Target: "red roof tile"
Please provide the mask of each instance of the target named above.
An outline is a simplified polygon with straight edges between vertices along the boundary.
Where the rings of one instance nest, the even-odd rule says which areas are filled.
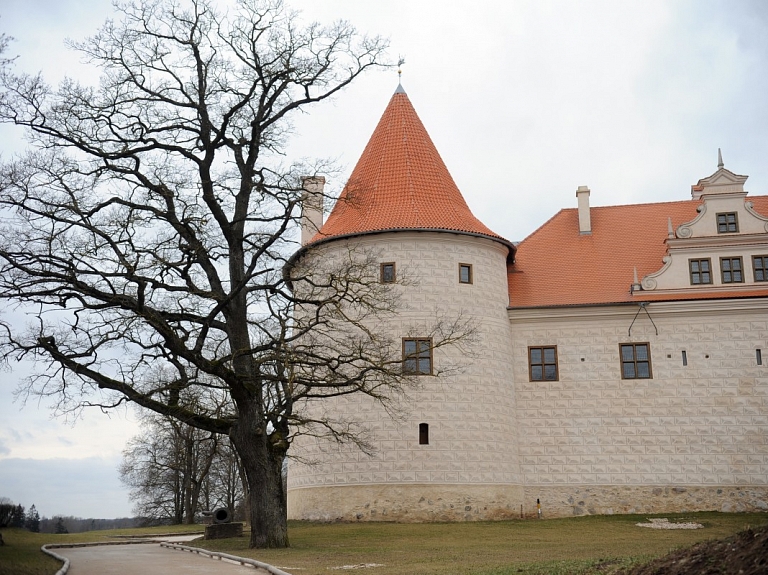
[[[510,308],[600,304],[657,300],[683,300],[690,299],[768,296],[768,286],[761,290],[725,292],[702,291],[674,294],[655,294],[650,290],[630,295],[629,290],[635,266],[640,280],[646,275],[658,271],[663,265],[662,259],[666,253],[665,240],[668,234],[668,218],[671,217],[674,228],[697,217],[696,207],[702,202],[689,200],[676,202],[600,207],[592,207],[590,212],[592,231],[591,235],[579,235],[578,209],[563,209],[518,245],[515,263],[508,266]],[[768,215],[768,196],[749,197],[757,212]]]
[[[310,243],[343,236],[404,229],[441,230],[477,234],[499,240],[513,249],[511,243],[487,228],[471,212],[404,91],[398,89],[391,99],[338,200],[324,225]]]

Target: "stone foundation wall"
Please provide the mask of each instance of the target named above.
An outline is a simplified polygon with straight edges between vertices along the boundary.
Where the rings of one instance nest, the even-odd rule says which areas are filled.
[[[530,486],[525,488],[524,512],[526,517],[536,516],[536,499],[541,500],[542,514],[545,518],[600,514],[679,513],[700,511],[741,512],[753,512],[768,511],[768,486],[619,486],[591,485],[587,486]]]
[[[467,485],[402,484],[388,485],[331,486],[295,489],[288,492],[288,518],[317,521],[386,521],[409,522],[465,521],[493,520],[519,518],[523,499],[523,487],[511,485]]]

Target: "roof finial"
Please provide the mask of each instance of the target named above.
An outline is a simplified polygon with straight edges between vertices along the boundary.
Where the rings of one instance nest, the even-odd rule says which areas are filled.
[[[718,148],[718,168],[721,169],[725,166],[724,165],[720,148]]]
[[[405,92],[401,84],[402,66],[405,62],[405,59],[401,56],[399,56],[398,63],[398,86],[395,93],[405,93]]]

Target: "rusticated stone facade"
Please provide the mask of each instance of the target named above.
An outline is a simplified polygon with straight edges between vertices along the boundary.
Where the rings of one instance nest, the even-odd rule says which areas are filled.
[[[761,301],[746,300],[739,302],[660,302],[647,305],[649,316],[638,316],[628,335],[637,307],[623,306],[510,312],[513,328],[521,468],[528,506],[539,497],[550,515],[592,513],[682,511],[698,509],[733,510],[768,510],[768,370],[756,362],[756,352],[768,339],[768,311]],[[653,376],[648,379],[621,379],[618,344],[649,341]],[[559,381],[528,382],[527,359],[528,345],[558,345]]]
[[[415,376],[400,418],[394,418],[368,397],[350,396],[324,402],[323,409],[357,418],[370,432],[375,452],[371,457],[352,446],[341,446],[311,438],[299,438],[293,448],[302,459],[322,461],[315,465],[291,463],[288,482],[290,517],[323,518],[406,520],[428,520],[440,517],[483,519],[519,512],[522,493],[517,450],[517,424],[510,414],[515,412],[515,389],[509,378],[513,368],[509,347],[511,335],[506,306],[506,247],[488,239],[449,233],[419,232],[398,232],[355,239],[355,247],[362,251],[374,249],[382,262],[396,262],[401,302],[397,317],[384,327],[400,338],[428,333],[436,321],[471,316],[472,334],[457,344],[434,350],[435,368],[450,370],[442,376]],[[459,263],[472,265],[472,284],[459,283]],[[327,250],[349,250],[344,241],[322,246],[320,253],[332,258]],[[419,424],[429,424],[429,444],[419,445]],[[397,494],[407,494],[407,499],[397,502]]]

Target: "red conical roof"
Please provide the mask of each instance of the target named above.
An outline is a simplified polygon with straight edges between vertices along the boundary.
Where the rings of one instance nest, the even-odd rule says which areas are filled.
[[[404,91],[399,87],[391,99],[339,198],[325,223],[310,243],[346,236],[397,230],[427,230],[448,231],[485,236],[498,240],[513,249],[512,244],[489,229],[472,214]]]

